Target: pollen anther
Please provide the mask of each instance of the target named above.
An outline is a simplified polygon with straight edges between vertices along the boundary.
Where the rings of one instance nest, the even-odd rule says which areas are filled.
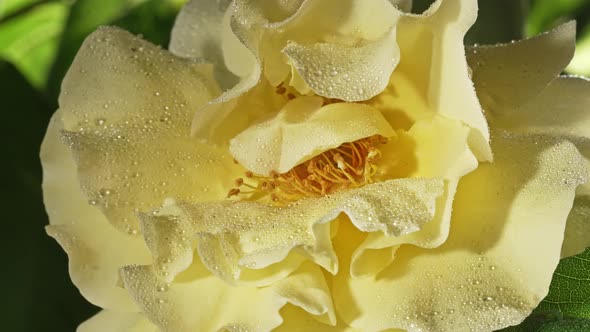
[[[238,187],[243,186],[252,188],[252,191],[244,192],[237,188],[231,189],[227,197],[238,196],[242,199],[259,199],[268,197],[272,203],[285,204],[306,197],[319,197],[330,194],[343,189],[360,187],[375,181],[374,177],[378,170],[377,162],[381,156],[381,152],[376,145],[387,143],[388,139],[379,134],[359,140],[345,143],[337,147],[326,151],[296,166],[290,170],[281,174],[273,170],[268,176],[259,175],[249,171],[245,172],[245,178],[253,183],[248,183],[242,178],[236,179],[235,183]]]

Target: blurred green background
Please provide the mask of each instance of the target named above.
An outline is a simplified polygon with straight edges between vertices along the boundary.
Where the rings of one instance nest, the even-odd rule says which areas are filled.
[[[57,106],[60,83],[84,38],[100,25],[114,25],[122,27],[166,48],[175,16],[185,0],[0,0],[0,106],[2,110],[1,127],[3,158],[0,166],[3,176],[2,201],[5,206],[1,209],[4,226],[1,243],[3,272],[1,279],[5,295],[0,305],[2,316],[2,331],[74,331],[78,324],[95,313],[98,309],[87,303],[71,283],[67,271],[67,258],[55,241],[46,235],[43,228],[48,222],[43,208],[40,189],[41,171],[38,156],[39,146],[49,119]],[[566,72],[590,76],[590,0],[480,0],[480,17],[465,39],[468,44],[505,42],[539,33],[571,19],[577,20],[578,45],[575,57]],[[506,330],[515,331],[590,331],[590,250],[578,256],[563,260],[555,274],[550,294],[537,310],[521,326]],[[414,11],[421,12],[433,1],[415,0]]]

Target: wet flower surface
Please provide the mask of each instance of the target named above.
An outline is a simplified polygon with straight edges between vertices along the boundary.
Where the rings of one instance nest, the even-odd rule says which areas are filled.
[[[571,22],[531,39],[503,45],[464,48],[463,36],[476,19],[477,3],[471,0],[438,0],[422,15],[407,14],[409,1],[361,0],[256,1],[189,1],[176,20],[169,52],[117,28],[103,27],[86,39],[63,83],[59,109],[51,121],[42,148],[45,202],[51,223],[46,229],[69,254],[71,279],[89,301],[105,309],[81,325],[79,331],[282,331],[491,331],[521,322],[546,294],[559,258],[578,253],[590,244],[590,235],[576,216],[576,201],[588,195],[588,116],[585,111],[590,83],[583,78],[558,76],[573,55],[575,27]]]

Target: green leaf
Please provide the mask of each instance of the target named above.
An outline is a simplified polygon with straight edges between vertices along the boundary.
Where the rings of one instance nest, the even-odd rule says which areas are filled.
[[[532,5],[526,24],[526,34],[530,36],[546,31],[550,29],[557,24],[576,18],[576,15],[580,9],[588,4],[588,0],[535,0]]]
[[[576,47],[576,51],[574,57],[566,69],[566,73],[581,75],[590,76],[590,24],[588,24],[581,34],[578,35],[578,39]]]
[[[526,320],[518,326],[502,330],[506,332],[579,332],[590,331],[590,248],[581,254],[561,260],[554,274],[548,295]]]
[[[62,32],[67,11],[67,6],[60,1],[31,7],[28,11],[7,20],[0,21],[0,57],[6,59],[15,64],[34,85],[40,88],[44,86],[52,63],[56,53],[59,37]]]
[[[3,0],[0,4],[0,20],[1,20],[8,16],[18,14],[19,11],[25,11],[31,6],[41,2],[46,2],[48,1],[36,0]]]
[[[536,0],[532,2],[530,13],[527,19],[526,26],[526,32],[528,36],[547,31],[564,22],[574,20],[577,22],[577,39],[576,52],[570,64],[565,70],[568,73],[573,74],[590,76],[590,1],[586,0]]]
[[[41,169],[38,156],[40,143],[44,134],[51,112],[51,108],[12,64],[0,61],[0,90],[7,92],[2,95],[3,117],[0,126],[3,159],[0,165],[0,171],[3,176],[0,199],[3,203],[2,216],[4,237],[1,242],[3,297],[0,307],[2,315],[2,331],[74,331],[76,326],[94,313],[96,309],[85,301],[71,283],[67,269],[67,258],[57,243],[45,233],[44,226],[48,223],[41,198]]]
[[[582,318],[568,317],[563,317],[558,311],[553,313],[537,314],[534,313],[519,325],[502,330],[504,332],[584,332],[590,330],[590,320]]]
[[[535,311],[537,313],[553,312],[557,311],[562,313],[565,316],[577,317],[590,319],[590,249],[587,249],[584,253],[571,257],[562,260],[555,271],[550,290],[547,296]]]

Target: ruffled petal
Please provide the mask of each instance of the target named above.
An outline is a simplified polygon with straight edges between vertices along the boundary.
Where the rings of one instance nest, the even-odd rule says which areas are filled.
[[[490,114],[490,121],[494,127],[507,129],[513,131],[542,133],[571,138],[585,138],[590,139],[590,103],[590,80],[584,78],[563,76],[555,79],[545,88],[537,92],[537,95],[519,107],[515,107],[508,113]]]
[[[230,150],[234,158],[249,170],[262,175],[268,175],[272,170],[283,174],[295,166],[327,150],[337,147],[346,142],[351,142],[374,135],[380,135],[387,138],[395,136],[395,132],[378,110],[370,106],[361,104],[338,103],[322,106],[323,100],[319,97],[299,97],[286,104],[284,108],[272,119],[250,127],[235,137],[230,142]]]
[[[413,1],[411,0],[389,0],[389,2],[405,13],[410,13],[412,9],[412,5]]]
[[[276,42],[277,37],[268,33],[269,24],[273,26],[281,25],[277,20],[287,21],[299,11],[302,0],[279,1],[235,0],[226,11],[222,26],[221,45],[226,66],[232,72],[239,76],[240,80],[231,89],[227,90],[217,98],[195,112],[191,130],[192,135],[220,145],[225,145],[229,139],[244,129],[253,121],[268,113],[274,112],[281,108],[285,101],[274,93],[269,92],[269,81],[262,79],[263,67],[267,67],[267,62],[263,62],[262,54],[264,49],[272,48],[268,44]],[[272,52],[263,52],[276,57],[280,54],[280,48]],[[283,71],[288,70],[284,64],[278,68]],[[264,40],[266,44],[261,44]],[[253,89],[257,85],[261,86]]]
[[[450,180],[445,183],[444,193],[436,199],[435,214],[432,219],[425,224],[419,231],[410,233],[395,237],[387,236],[382,233],[371,233],[367,235],[352,254],[350,266],[350,276],[354,278],[359,278],[376,275],[391,264],[395,259],[396,250],[403,244],[409,244],[424,248],[434,248],[443,244],[449,235],[452,207],[457,185],[457,180]]]
[[[590,106],[590,81],[586,79],[577,77],[559,77],[552,82],[534,98],[527,103],[509,113],[491,114],[489,118],[493,126],[517,132],[544,134],[568,139],[574,143],[585,159],[587,169],[590,175],[590,114],[588,110]],[[570,216],[566,230],[562,255],[565,257],[582,252],[586,246],[590,246],[590,234],[587,230],[589,225],[588,213],[585,202],[590,195],[590,182],[578,186],[577,192],[579,204],[574,204],[574,208]]]
[[[263,75],[273,86],[283,81],[288,72],[288,67],[280,53],[281,45],[285,43],[285,36],[284,25],[298,15],[305,3],[311,1],[297,0],[234,0],[232,9],[228,14],[228,19],[234,39],[250,50],[252,56],[257,59],[256,66],[258,75]],[[239,54],[225,53],[226,61],[231,64],[237,64],[232,67],[237,67],[244,61],[239,58]],[[239,69],[244,72],[244,65]]]
[[[190,134],[198,139],[204,139],[209,142],[222,146],[226,146],[229,140],[258,120],[263,119],[278,111],[287,103],[288,99],[276,92],[276,87],[272,86],[265,80],[260,81],[256,88],[246,87],[249,84],[245,78],[240,83],[217,99],[212,101],[207,105],[197,110],[194,115]]]
[[[330,43],[318,43],[310,45],[303,45],[296,42],[290,42],[283,50],[298,73],[312,90],[317,94],[329,98],[334,98],[350,102],[365,100],[373,97],[385,89],[392,72],[399,61],[400,52],[395,39],[396,31],[395,27],[383,37],[375,41],[366,42],[360,46],[353,46]]]
[[[137,313],[127,313],[107,310],[103,310],[84,322],[77,328],[76,332],[102,332],[106,331],[111,332],[159,332],[158,328],[149,321],[143,314]]]
[[[382,155],[379,165],[380,171],[387,177],[395,178],[410,177],[418,178],[422,177],[429,178],[438,177],[448,179],[457,179],[475,169],[478,163],[468,144],[468,139],[471,129],[457,121],[438,116],[417,122],[407,131],[400,130],[393,141],[380,147]]]
[[[232,8],[228,13],[232,35],[250,51],[255,60],[253,66],[246,70],[242,70],[241,81],[210,104],[197,112],[193,124],[193,135],[221,144],[230,137],[235,136],[240,130],[234,131],[232,136],[227,134],[225,128],[220,128],[220,122],[231,123],[233,127],[244,129],[256,118],[248,108],[235,105],[247,99],[246,93],[257,88],[258,84],[269,84],[275,86],[286,81],[292,70],[287,56],[281,52],[290,41],[305,48],[320,43],[339,49],[364,49],[359,44],[366,44],[368,49],[372,45],[387,52],[380,52],[375,61],[394,63],[392,59],[383,59],[383,54],[394,51],[395,45],[387,45],[383,43],[385,34],[391,39],[395,37],[393,33],[395,19],[399,16],[399,12],[388,1],[376,0],[340,0],[273,1],[236,0]],[[380,70],[372,66],[363,77],[356,81],[355,95],[362,90],[361,95],[374,90],[375,82],[385,83],[392,70]],[[346,82],[345,71],[355,69],[342,63],[346,68],[334,64],[322,70],[328,79],[336,79]],[[281,107],[272,109],[265,105],[264,109],[276,112]],[[295,84],[300,91],[308,85]],[[347,84],[342,86],[352,90],[353,84]],[[376,39],[383,42],[375,44]],[[280,10],[273,10],[277,5]],[[301,77],[293,70],[294,75]],[[219,128],[224,133],[218,133]],[[348,80],[354,79],[349,75]],[[224,54],[232,54],[228,51]]]
[[[395,41],[395,23],[400,14],[388,1],[378,0],[307,0],[302,3],[300,8],[290,17],[282,22],[268,26],[267,34],[273,37],[263,39],[260,50],[264,63],[264,74],[273,85],[285,80],[295,59],[296,63],[295,67],[315,92],[321,95],[343,96],[346,101],[356,100],[365,94],[378,93],[379,83],[385,84],[394,65],[399,58]],[[362,54],[368,57],[361,66],[367,71],[364,75],[356,68],[350,66],[346,61],[359,61],[356,56]],[[328,84],[322,87],[313,83],[319,78],[330,80],[334,85],[332,90],[328,90]],[[310,64],[319,62],[326,67],[309,68]],[[306,69],[313,70],[314,76],[319,72],[321,77],[313,77]],[[354,89],[347,79],[351,79],[358,88]],[[340,58],[329,59],[329,55],[339,55]],[[369,49],[380,52],[378,54],[370,54]],[[382,71],[377,70],[379,65],[383,65]],[[352,51],[356,54],[351,58],[351,53],[345,54]],[[291,48],[297,44],[297,51]],[[359,94],[360,89],[365,91]],[[392,41],[391,45],[386,43]]]
[[[224,17],[231,1],[213,1],[189,0],[180,11],[175,21],[171,34],[170,44],[169,48],[171,52],[179,56],[205,59],[217,65],[224,65],[221,46],[223,30]]]
[[[301,308],[321,321],[335,325],[335,316],[328,287],[320,268],[310,263],[303,265],[292,274],[268,287],[257,288],[245,286],[237,287],[229,285],[210,274],[197,259],[185,273],[190,275],[190,281],[169,284],[158,278],[150,266],[131,266],[124,268],[122,272],[124,283],[149,319],[162,330],[178,332],[191,331],[215,331],[226,330],[269,331],[280,325],[282,321],[279,310],[288,302]]]
[[[425,224],[420,231],[396,237],[386,236],[381,233],[371,233],[365,238],[352,255],[351,267],[350,272],[352,277],[357,278],[376,274],[394,262],[396,250],[403,244],[410,244],[424,248],[436,248],[445,242],[449,233],[452,206],[458,179],[474,170],[478,164],[468,145],[469,128],[453,120],[440,117],[435,117],[431,119],[418,122],[407,132],[401,132],[397,140],[387,145],[382,149],[383,155],[381,168],[395,177],[440,177],[446,179],[444,194],[437,198],[434,219]],[[409,150],[401,148],[405,145],[413,147]],[[387,169],[385,165],[392,165],[391,169]]]
[[[69,270],[72,281],[88,301],[103,308],[126,312],[139,310],[124,289],[118,286],[120,268],[129,264],[146,264],[151,262],[149,251],[141,238],[119,231],[109,224],[99,209],[89,204],[87,199],[81,191],[76,172],[76,165],[70,149],[60,141],[59,134],[62,127],[60,119],[61,111],[58,111],[52,118],[42,145],[40,156],[43,168],[43,187],[44,201],[51,225],[47,226],[47,233],[57,240],[69,256]]]
[[[245,74],[244,70],[249,72],[256,63],[251,53],[235,36],[230,28],[228,10],[231,1],[213,1],[191,0],[182,8],[177,17],[171,33],[171,38],[169,48],[173,54],[183,57],[202,59],[215,65],[216,78],[222,88],[230,88],[238,82],[235,75]],[[239,64],[230,63],[226,65],[225,56],[240,60]],[[232,73],[228,67],[237,70]]]
[[[422,16],[408,15],[401,17],[397,26],[398,32],[398,42],[401,52],[401,59],[395,71],[402,72],[411,79],[414,85],[432,110],[447,117],[462,121],[473,129],[468,140],[474,153],[480,161],[490,161],[492,156],[489,144],[489,135],[487,123],[483,114],[469,75],[463,43],[463,39],[466,32],[475,20],[477,12],[477,2],[469,0],[437,0]]]
[[[363,331],[347,326],[340,318],[334,326],[322,323],[315,319],[302,309],[292,305],[287,304],[281,309],[280,313],[284,323],[272,331],[279,332],[297,332],[301,331],[310,332],[359,332]]]
[[[511,134],[496,134],[492,140],[495,153],[494,163],[480,165],[476,171],[462,178],[453,205],[453,229],[444,245],[434,249],[424,249],[413,246],[403,246],[397,250],[395,262],[376,276],[354,280],[345,274],[336,275],[332,290],[338,314],[350,325],[363,330],[380,330],[388,328],[429,331],[449,331],[466,330],[491,331],[515,324],[523,320],[547,293],[553,272],[558,262],[565,222],[574,198],[576,186],[586,180],[586,173],[582,159],[574,146],[566,141],[538,136],[522,136]],[[341,223],[335,241],[336,250],[343,255],[352,252],[363,239],[359,232],[348,223]]]
[[[553,30],[528,39],[506,44],[488,45],[468,48],[467,55],[468,62],[473,72],[473,80],[480,99],[486,111],[494,113],[506,112],[510,113],[512,109],[520,106],[534,97],[562,72],[573,56],[575,47],[575,21],[564,24]]]
[[[145,238],[155,256],[156,272],[160,277],[170,281],[179,272],[187,269],[192,259],[192,237],[198,238],[197,249],[206,267],[215,275],[229,283],[253,284],[242,278],[242,274],[250,277],[255,269],[268,280],[270,275],[275,280],[296,268],[301,261],[288,256],[294,254],[309,257],[317,264],[333,274],[338,272],[338,261],[332,248],[330,222],[343,212],[348,215],[358,229],[364,232],[381,232],[389,236],[398,236],[415,232],[434,217],[437,198],[443,194],[444,182],[438,179],[398,179],[367,185],[360,188],[342,191],[329,196],[299,200],[287,206],[274,206],[248,201],[227,201],[191,204],[169,202],[158,211],[144,216],[143,227],[145,234],[156,234]],[[255,285],[261,285],[259,280],[253,280]],[[270,269],[272,273],[265,273],[264,269]],[[287,264],[280,263],[287,258]]]
[[[352,39],[357,40],[376,40],[388,33],[395,24],[395,18],[400,14],[392,5],[397,1],[367,0],[308,0],[303,2],[296,14],[279,27],[289,29],[289,33],[294,34],[298,31],[302,31],[298,36],[294,36],[290,39],[302,41],[306,40],[310,43],[324,41],[336,41],[346,44]]]
[[[224,197],[233,177],[232,158],[226,151],[197,142],[190,138],[190,126],[194,110],[202,105],[217,92],[209,66],[178,58],[124,31],[114,28],[101,28],[87,39],[77,56],[64,81],[60,98],[61,116],[64,123],[64,139],[73,149],[83,190],[92,203],[100,207],[112,224],[119,229],[136,232],[140,229],[135,212],[155,209],[167,197],[190,200],[219,199]]]

